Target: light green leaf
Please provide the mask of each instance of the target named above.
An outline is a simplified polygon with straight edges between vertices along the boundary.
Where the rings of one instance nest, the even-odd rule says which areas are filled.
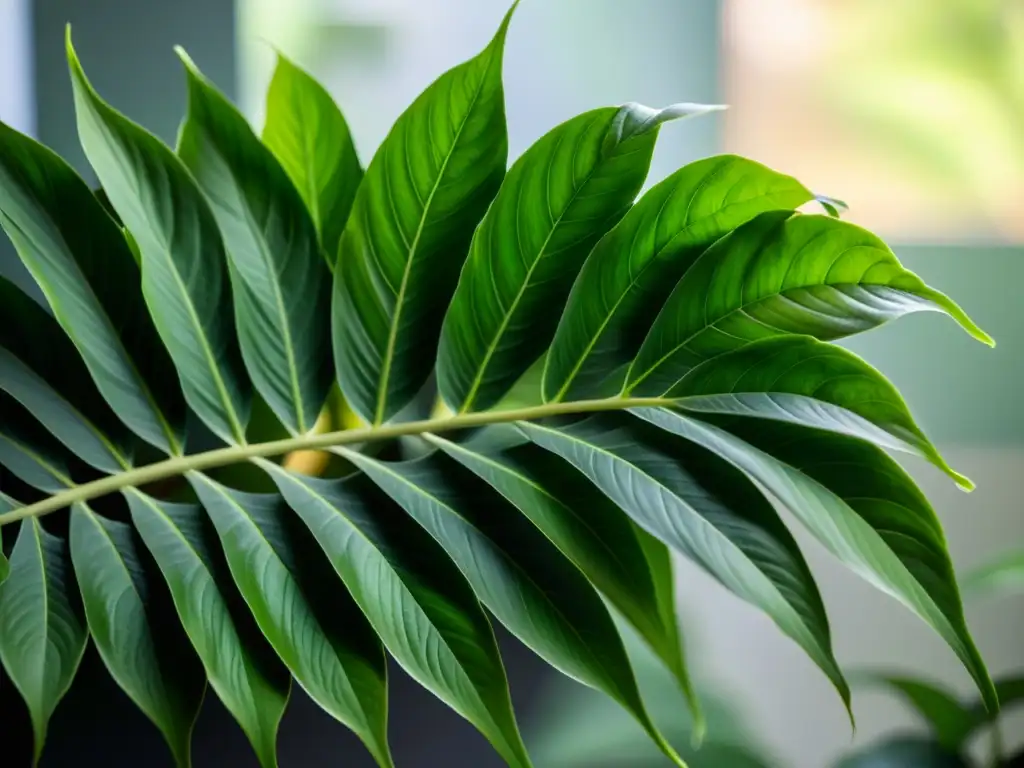
[[[1000,707],[989,674],[967,627],[941,524],[928,502],[904,470],[881,449],[858,439],[781,422],[715,418],[718,426],[661,409],[635,410],[639,417],[716,452],[768,490],[835,556],[879,589],[897,599],[934,628],[963,662],[993,713]]]
[[[803,215],[774,210],[728,234],[706,251],[682,278],[663,307],[628,374],[625,391],[638,395],[658,395],[671,389],[688,370],[706,360],[763,338],[787,334],[804,334],[830,341],[859,333],[912,312],[933,311],[948,313],[974,337],[991,345],[991,339],[949,298],[925,285],[917,276],[903,268],[891,250],[876,236],[852,224],[822,215]]]
[[[740,157],[728,155],[709,158],[687,165],[648,191],[616,227],[596,245],[573,287],[555,335],[544,376],[544,393],[547,400],[577,399],[601,391],[613,371],[633,360],[651,324],[677,281],[708,246],[730,231],[764,211],[797,208],[813,199],[813,194],[794,179]]]
[[[549,345],[559,317],[552,309],[563,305],[575,278],[592,246],[626,213],[645,181],[661,124],[672,119],[706,112],[716,108],[679,104],[660,111],[631,103],[622,108],[604,108],[581,114],[550,131],[525,152],[511,168],[494,201],[474,234],[467,261],[443,324],[438,359],[438,381],[441,395],[454,411],[486,410],[498,402]]]
[[[86,154],[110,200],[137,243],[142,257],[142,291],[161,339],[175,364],[187,402],[216,435],[229,442],[243,442],[250,395],[236,340],[223,245],[210,207],[187,169],[165,144],[106,104],[88,82],[72,46],[69,31],[67,52],[74,90],[79,135]]]
[[[607,414],[561,428],[521,422],[519,426],[534,442],[569,462],[653,536],[693,560],[737,596],[764,611],[824,671],[849,709],[849,689],[832,652],[829,624],[815,581],[794,539],[767,499],[742,473],[708,451],[636,421],[625,414]]]
[[[477,449],[472,442],[463,444],[432,436],[431,441],[498,491],[524,515],[597,587],[636,630],[670,671],[686,697],[695,717],[695,730],[702,731],[703,723],[701,708],[689,676],[675,612],[674,587],[670,557],[666,546],[633,524],[629,518],[580,474],[566,473],[557,458],[531,444],[500,451]]]
[[[330,274],[319,252],[316,230],[302,200],[282,167],[252,131],[244,117],[200,72],[181,48],[177,49],[188,73],[188,114],[179,136],[178,153],[211,203],[230,262],[236,321],[242,355],[255,387],[280,420],[296,434],[312,430],[333,380],[330,340]]]
[[[0,526],[0,586],[6,580],[10,572],[10,565],[3,548],[3,530]],[[0,492],[0,513],[8,512],[15,509],[21,505],[7,495]]]
[[[470,474],[444,453],[434,453],[416,461],[386,464],[354,451],[340,449],[343,456],[361,469],[439,543],[463,573],[482,603],[516,636],[558,670],[610,695],[632,714],[673,762],[681,764],[646,712],[624,646],[608,610],[584,575],[538,530],[475,475]]]
[[[88,632],[76,588],[67,542],[45,531],[37,518],[30,518],[22,522],[19,536],[10,559],[10,574],[0,587],[0,659],[9,677],[27,704],[34,734],[34,764],[38,764],[45,742],[49,722],[58,704],[70,687],[86,647]]]
[[[66,454],[61,445],[48,433],[43,430],[39,424],[22,406],[0,391],[0,464],[25,483],[47,493],[58,493],[74,485]]]
[[[269,648],[236,592],[218,549],[216,534],[199,507],[158,501],[132,488],[125,492],[135,526],[167,582],[179,617],[205,669],[211,686],[246,734],[263,768],[277,768],[276,748],[277,730],[288,700],[291,681],[287,671]]]
[[[442,319],[455,288],[473,232],[499,188],[506,168],[508,143],[502,77],[504,43],[513,6],[490,45],[479,55],[447,72],[425,90],[400,117],[377,152],[358,191],[339,250],[334,299],[334,346],[339,381],[352,409],[367,422],[382,424],[403,408],[421,388],[433,370]]]
[[[363,173],[346,120],[327,90],[311,76],[279,52],[275,71],[267,93],[266,120],[262,134],[263,143],[274,153],[302,197],[317,229],[324,254],[329,264],[334,264],[341,235],[348,220],[356,192],[363,178]]]
[[[689,370],[667,393],[667,397],[676,398],[679,407],[688,411],[769,419],[794,423],[869,440],[882,447],[923,456],[968,490],[974,487],[971,481],[951,468],[916,424],[898,391],[882,374],[854,354],[832,344],[824,343],[807,336],[778,336],[764,339],[708,360]]]
[[[393,767],[387,740],[387,674],[384,650],[359,608],[336,582],[336,576],[315,541],[280,496],[237,492],[194,472],[188,478],[218,531],[234,580],[262,632],[303,689],[327,712],[353,730],[362,740],[382,768]]]
[[[975,598],[1024,593],[1024,552],[1011,552],[995,561],[968,572],[962,579],[964,593]]]
[[[0,223],[9,235],[26,267],[39,285],[56,318],[80,354],[96,385],[121,420],[144,440],[171,454],[182,453],[185,407],[171,360],[160,342],[139,288],[140,272],[120,230],[75,171],[48,148],[0,123]]]
[[[102,471],[115,473],[131,466],[130,435],[107,405],[89,377],[88,371],[73,344],[53,317],[5,278],[0,277],[0,387],[29,411],[56,437],[81,459]]]
[[[191,736],[205,692],[206,681],[202,667],[192,651],[161,585],[154,585],[155,576],[144,562],[140,545],[130,526],[101,518],[84,504],[74,506],[71,516],[70,550],[86,616],[97,650],[114,680],[163,734],[179,768],[191,766]]]
[[[416,680],[479,729],[512,768],[528,768],[531,764],[520,737],[511,705],[506,677],[492,629],[466,579],[429,535],[399,509],[361,473],[339,481],[327,481],[290,473],[267,461],[258,462],[271,474],[290,506],[308,526],[350,592],[395,660]]]

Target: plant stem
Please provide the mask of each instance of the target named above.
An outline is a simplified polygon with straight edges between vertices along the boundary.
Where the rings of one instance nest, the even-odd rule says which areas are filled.
[[[503,411],[486,411],[357,429],[306,435],[267,442],[226,447],[192,455],[179,456],[72,487],[34,504],[21,507],[0,516],[0,526],[28,518],[42,516],[75,504],[116,492],[124,488],[141,486],[194,471],[207,470],[254,459],[283,455],[294,451],[324,449],[336,446],[381,440],[404,436],[443,432],[520,421],[531,421],[554,416],[580,414],[636,408],[671,406],[675,400],[663,398],[618,398],[552,403]]]

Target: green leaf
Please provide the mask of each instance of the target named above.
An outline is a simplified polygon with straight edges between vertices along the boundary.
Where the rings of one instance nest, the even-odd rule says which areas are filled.
[[[85,650],[88,634],[75,584],[67,543],[45,531],[37,519],[31,518],[22,522],[20,533],[10,559],[10,574],[0,587],[0,659],[9,677],[27,704],[34,734],[34,765],[38,764],[45,742],[49,722],[58,704],[70,687]]]
[[[677,756],[654,725],[644,707],[628,657],[611,615],[588,580],[544,535],[477,477],[468,473],[444,453],[435,453],[413,462],[383,463],[354,451],[339,449],[347,459],[361,469],[442,546],[464,575],[483,604],[518,638],[553,666],[572,677],[608,694],[626,708],[642,725],[673,762],[680,764]]]
[[[855,682],[864,685],[889,688],[902,696],[929,725],[940,744],[947,749],[954,752],[960,751],[973,731],[987,719],[987,713],[974,711],[964,705],[950,692],[928,682],[900,676],[893,676],[879,673],[861,672],[856,675]]]
[[[965,594],[977,598],[1024,593],[1024,552],[1012,552],[992,562],[968,572],[962,579],[962,584]]]
[[[964,758],[947,750],[930,740],[914,737],[899,737],[866,748],[841,761],[837,768],[971,768],[971,764]]]
[[[3,548],[3,530],[0,526],[0,587],[7,578],[10,572],[10,565]],[[0,513],[5,513],[13,510],[22,505],[5,494],[0,491]]]
[[[487,409],[496,404],[549,345],[559,317],[551,308],[562,306],[585,258],[599,238],[624,215],[639,192],[648,173],[660,126],[667,121],[716,109],[694,105],[677,105],[658,111],[635,103],[619,108],[604,108],[584,113],[553,129],[526,151],[511,168],[494,201],[476,231],[457,288],[443,324],[438,359],[438,381],[441,394],[455,412]]]
[[[774,211],[763,215],[727,235],[706,251],[682,278],[663,307],[627,376],[625,391],[640,396],[666,393],[694,366],[759,339],[786,334],[804,334],[830,341],[862,332],[912,312],[937,311],[950,315],[974,337],[991,345],[991,338],[975,325],[956,304],[902,267],[895,255],[878,237],[856,226],[827,216]]]
[[[271,474],[290,506],[308,526],[350,592],[395,660],[416,680],[479,729],[512,768],[527,768],[531,765],[516,724],[509,696],[508,685],[492,628],[465,578],[431,537],[401,511],[361,473],[339,481],[320,480],[288,472],[269,462],[258,462]]]
[[[183,163],[158,139],[105,103],[90,85],[71,44],[69,28],[67,52],[73,82],[79,135],[84,149],[109,198],[138,245],[142,258],[142,291],[160,337],[175,364],[187,402],[215,434],[229,442],[243,442],[250,395],[235,336],[224,249],[211,208]]]
[[[244,117],[200,72],[181,48],[177,49],[188,73],[188,114],[179,136],[178,153],[211,203],[229,258],[238,333],[242,355],[255,387],[280,420],[296,434],[312,430],[333,381],[330,341],[330,274],[319,252],[316,230],[302,200],[282,167],[252,131]]]
[[[832,653],[829,623],[817,587],[799,547],[767,499],[742,473],[708,451],[620,414],[607,414],[561,428],[520,422],[519,426],[532,441],[569,462],[653,536],[693,560],[737,596],[763,611],[821,667],[849,709],[849,688]]]
[[[64,448],[48,433],[41,429],[40,425],[22,406],[0,391],[0,464],[25,483],[47,493],[58,493],[74,485]]]
[[[191,736],[205,692],[205,675],[167,601],[161,599],[162,585],[154,585],[155,576],[144,562],[140,544],[130,526],[104,519],[83,504],[74,506],[71,516],[70,549],[86,615],[96,648],[115,681],[163,734],[179,768],[191,766]]]
[[[140,271],[119,229],[84,182],[68,164],[44,146],[0,123],[0,223],[9,235],[26,267],[39,285],[56,318],[80,354],[101,393],[128,427],[149,443],[173,455],[182,453],[185,407],[173,365],[159,339],[139,288]]]
[[[557,458],[531,444],[502,451],[484,450],[433,436],[429,440],[498,491],[570,559],[628,621],[672,673],[694,713],[696,731],[703,728],[701,707],[689,676],[675,612],[674,587],[671,563],[667,547],[633,524],[625,514],[580,475],[566,473]]]
[[[353,730],[362,739],[380,766],[390,768],[393,764],[387,741],[387,676],[385,652],[357,605],[337,585],[333,570],[306,529],[279,496],[244,493],[227,488],[198,473],[190,473],[189,480],[216,527],[234,580],[261,630],[300,685],[326,711]]]
[[[547,400],[577,399],[600,391],[614,370],[634,359],[651,324],[677,281],[708,246],[730,231],[765,211],[796,208],[813,199],[813,194],[794,179],[740,157],[728,155],[710,158],[687,165],[648,191],[613,230],[596,245],[572,289],[549,354],[544,379],[544,393]]]
[[[89,377],[88,371],[73,344],[53,317],[5,278],[0,277],[0,387],[29,411],[56,437],[80,458],[101,471],[114,473],[131,467],[130,436],[107,405]]]
[[[490,45],[479,55],[442,75],[402,114],[378,150],[357,193],[348,225],[341,239],[334,297],[334,342],[338,377],[350,405],[365,421],[380,425],[401,410],[418,392],[434,368],[440,326],[466,256],[472,234],[498,189],[505,174],[508,143],[501,72],[505,38],[514,5]]]
[[[179,617],[205,669],[211,686],[246,734],[263,768],[277,767],[276,747],[277,731],[290,693],[290,676],[273,653],[239,600],[217,549],[216,535],[199,507],[158,501],[133,488],[124,493],[131,509],[133,523],[154,558],[168,585]]]
[[[834,555],[879,589],[896,598],[935,629],[964,663],[993,714],[1000,707],[989,674],[967,627],[941,524],[928,502],[904,470],[881,449],[857,439],[780,422],[736,419],[705,423],[662,409],[644,409],[635,411],[643,419],[714,451],[768,490]]]
[[[971,481],[951,468],[916,424],[898,391],[882,374],[851,352],[806,336],[778,336],[764,339],[708,360],[689,370],[667,393],[667,397],[676,398],[678,407],[695,412],[751,417],[789,422],[865,439],[884,448],[908,452],[922,456],[946,473],[967,490],[974,489]]]
[[[347,222],[363,173],[346,120],[326,89],[310,75],[279,52],[275,71],[267,93],[266,120],[262,134],[263,143],[272,151],[301,195],[319,234],[321,247],[330,265],[336,260],[341,235]]]

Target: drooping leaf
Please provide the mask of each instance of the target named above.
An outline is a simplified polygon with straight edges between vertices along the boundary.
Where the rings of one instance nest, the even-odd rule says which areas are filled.
[[[896,598],[935,629],[962,661],[993,713],[1000,707],[989,674],[967,627],[941,524],[928,502],[904,470],[880,448],[855,438],[813,430],[782,422],[718,418],[717,426],[662,409],[641,409],[634,412],[643,419],[714,451],[767,489],[833,554],[879,589]]]
[[[218,437],[230,442],[243,442],[250,396],[235,334],[224,249],[211,209],[186,167],[164,143],[107,105],[89,83],[71,44],[70,30],[66,46],[74,91],[79,135],[84,149],[111,202],[138,244],[142,259],[142,291],[158,333],[175,364],[187,402]]]
[[[346,449],[342,455],[362,470],[438,542],[464,574],[483,604],[516,636],[548,662],[566,674],[608,694],[633,714],[673,762],[679,760],[651,720],[641,699],[628,657],[612,618],[593,587],[582,574],[530,521],[523,518],[498,494],[443,453],[435,453],[412,462],[386,463]]]
[[[114,474],[131,466],[130,437],[97,391],[77,350],[53,317],[4,277],[0,277],[0,387],[32,413],[49,431],[80,458],[100,470]]]
[[[970,764],[961,756],[951,752],[931,740],[918,737],[898,737],[868,747],[841,761],[836,768],[971,768]]]
[[[45,742],[50,718],[71,684],[85,650],[88,632],[76,588],[67,542],[45,531],[37,518],[22,521],[21,530],[10,559],[11,574],[0,586],[0,661],[27,705],[34,734],[34,764],[38,764]]]
[[[205,692],[205,675],[174,615],[172,606],[158,592],[163,588],[153,583],[157,577],[144,562],[137,538],[130,526],[104,519],[83,504],[73,507],[70,530],[70,551],[89,628],[99,654],[116,682],[163,734],[179,768],[191,766],[191,735]]]
[[[290,677],[255,626],[237,597],[217,546],[216,535],[198,506],[162,502],[131,488],[125,495],[131,509],[133,522],[146,546],[153,555],[166,581],[182,624],[206,671],[210,685],[246,734],[263,768],[277,768],[276,744],[277,730],[290,693]]]
[[[561,429],[524,422],[518,425],[534,442],[572,464],[651,535],[695,561],[734,594],[762,610],[805,651],[833,683],[848,708],[850,691],[833,655],[828,620],[815,581],[794,539],[767,499],[743,474],[710,452],[620,414],[606,414]]]
[[[357,193],[352,212],[340,244],[334,298],[335,357],[342,389],[352,408],[367,422],[380,424],[392,417],[416,395],[434,368],[440,325],[466,255],[472,233],[500,186],[506,167],[508,142],[502,82],[502,64],[505,39],[513,7],[492,42],[481,54],[441,76],[404,112],[378,150]]]
[[[1024,552],[1011,552],[989,564],[978,567],[964,575],[962,583],[965,594],[976,598],[1024,593]]]
[[[0,224],[8,233],[25,265],[39,285],[58,322],[78,350],[98,388],[122,421],[144,440],[172,454],[182,453],[185,407],[171,360],[159,339],[139,288],[140,271],[119,229],[73,169],[48,148],[0,123]],[[20,323],[15,327],[29,335],[33,331]]]
[[[932,311],[948,313],[974,337],[991,345],[991,339],[949,298],[924,284],[917,276],[903,268],[891,250],[876,236],[852,224],[826,216],[793,214],[774,210],[729,233],[700,256],[673,291],[655,321],[626,378],[626,391],[638,395],[659,395],[671,389],[695,365],[760,339],[785,334],[806,334],[822,340],[834,340],[870,329],[911,312]]]
[[[351,594],[393,657],[410,675],[480,730],[512,768],[529,768],[530,762],[521,740],[509,698],[508,685],[491,626],[465,578],[430,536],[391,502],[363,473],[342,480],[328,481],[290,473],[269,462],[259,462],[273,477],[288,503],[310,529]]]
[[[728,154],[690,163],[648,191],[620,223],[595,246],[572,290],[555,335],[544,375],[544,395],[547,400],[579,399],[602,390],[613,371],[634,359],[653,321],[677,281],[704,250],[722,236],[761,213],[779,209],[794,209],[813,199],[812,193],[791,177],[779,174],[757,163]]]
[[[474,235],[467,261],[443,324],[438,359],[438,383],[441,395],[454,411],[485,410],[494,405],[545,350],[554,334],[559,314],[551,309],[563,305],[582,263],[596,242],[626,213],[645,181],[661,124],[670,120],[715,109],[696,105],[677,105],[658,111],[634,103],[619,108],[604,108],[581,114],[550,131],[523,154],[511,168],[494,201]]]
[[[665,395],[676,399],[678,407],[691,411],[777,420],[840,433],[868,440],[884,448],[904,451],[923,456],[969,490],[974,486],[967,478],[952,470],[917,425],[896,388],[876,370],[854,354],[834,345],[820,342],[808,336],[774,336],[710,359],[691,369]]]
[[[279,52],[276,67],[267,93],[266,118],[261,140],[275,155],[300,193],[318,231],[323,252],[329,264],[335,264],[340,238],[348,220],[356,192],[364,176],[346,119],[326,89],[310,75]]]
[[[194,472],[188,478],[218,531],[234,579],[262,632],[305,691],[326,711],[352,729],[363,741],[382,768],[393,766],[387,741],[387,676],[384,650],[357,605],[336,585],[335,574],[312,538],[280,496],[244,493],[230,489]]]
[[[45,431],[33,417],[19,404],[4,393],[0,392],[0,466],[5,467],[23,482],[46,493],[57,493],[68,488],[74,484],[69,466],[69,457],[54,437]]]
[[[557,458],[531,444],[500,451],[490,451],[432,436],[431,441],[498,491],[538,528],[608,599],[614,607],[629,621],[673,675],[693,711],[696,731],[703,729],[702,712],[689,675],[675,612],[674,588],[671,564],[667,547],[636,526],[622,511],[577,473],[566,473]]]
[[[188,115],[179,136],[178,153],[211,203],[230,262],[236,321],[242,355],[255,387],[280,420],[297,434],[312,430],[333,380],[330,340],[330,274],[319,252],[315,226],[300,196],[281,165],[251,130],[245,118],[202,74],[179,47],[188,75]]]

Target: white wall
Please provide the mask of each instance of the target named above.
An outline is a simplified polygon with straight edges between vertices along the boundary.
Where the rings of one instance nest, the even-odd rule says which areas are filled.
[[[30,15],[29,0],[0,0],[0,120],[23,132],[32,133],[34,129],[34,109],[31,84]]]

